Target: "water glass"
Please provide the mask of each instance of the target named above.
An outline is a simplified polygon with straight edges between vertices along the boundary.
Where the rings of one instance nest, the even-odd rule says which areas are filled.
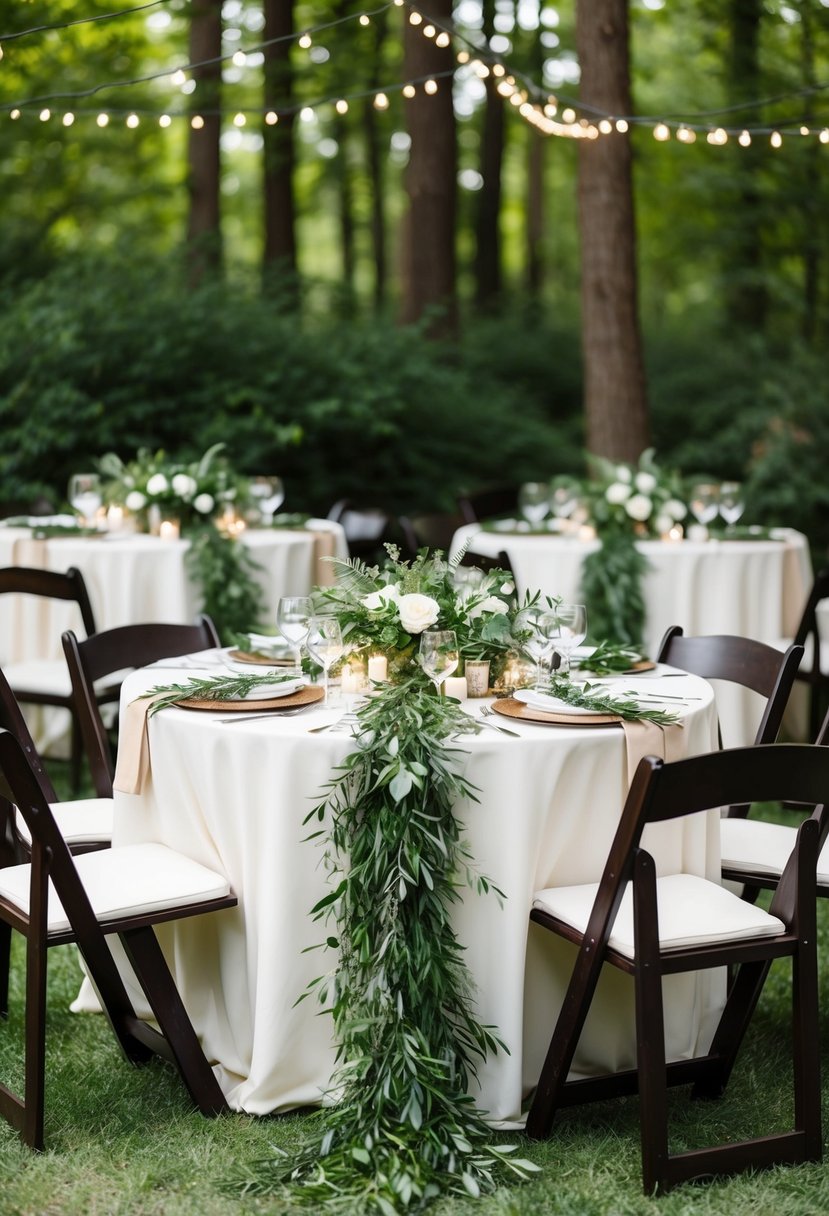
[[[80,516],[82,523],[89,525],[94,524],[96,512],[102,503],[101,483],[98,474],[92,473],[78,473],[69,478],[68,497],[70,503]]]
[[[562,677],[569,678],[572,653],[585,639],[587,632],[587,611],[585,605],[574,603],[560,603],[555,610],[556,622],[554,648],[561,657],[559,673]]]
[[[521,639],[522,648],[536,663],[535,688],[540,691],[544,689],[544,660],[552,655],[557,634],[556,616],[552,609],[536,605],[521,611],[516,619],[516,627]]]
[[[312,603],[310,597],[281,597],[278,602],[277,615],[277,625],[280,632],[289,644],[294,652],[297,671],[301,674],[301,649],[308,636],[310,621],[313,614]]]
[[[261,515],[263,525],[270,526],[273,521],[274,513],[284,501],[285,495],[282,479],[275,476],[256,476],[250,479],[249,492]]]
[[[719,509],[719,502],[720,488],[718,484],[712,483],[701,483],[693,486],[690,494],[689,505],[691,512],[699,524],[707,527],[717,516]]]
[[[329,703],[329,670],[332,664],[342,657],[345,650],[339,621],[330,615],[323,617],[311,617],[308,623],[308,630],[306,643],[310,656],[318,662],[323,669],[324,705]]]
[[[745,508],[742,483],[734,481],[722,482],[719,488],[719,513],[729,528],[733,527],[741,517]]]
[[[549,502],[553,515],[558,519],[568,519],[578,506],[580,495],[580,487],[576,479],[565,476],[560,476],[551,480],[549,488]]]
[[[518,499],[519,508],[525,519],[533,526],[538,528],[550,511],[549,492],[549,487],[547,483],[535,482],[527,482],[520,487]]]
[[[441,683],[458,668],[459,654],[456,632],[452,630],[427,630],[420,635],[419,660],[424,671],[433,683],[438,694]]]

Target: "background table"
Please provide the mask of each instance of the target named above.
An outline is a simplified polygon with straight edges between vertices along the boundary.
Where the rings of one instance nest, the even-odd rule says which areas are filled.
[[[782,528],[776,540],[640,541],[637,546],[649,562],[643,584],[646,613],[644,645],[649,656],[655,656],[664,633],[671,626],[679,624],[687,635],[735,634],[774,644],[781,638],[793,636],[812,583],[812,565],[805,536]],[[457,553],[466,543],[470,552],[496,557],[501,550],[508,552],[520,593],[527,589],[567,600],[579,600],[582,564],[586,556],[599,548],[599,541],[584,541],[559,535],[527,534],[482,530],[479,525],[469,525],[456,532],[450,551]],[[726,747],[752,743],[763,707],[758,697],[750,692],[720,685],[717,690]],[[806,726],[802,712],[791,720],[790,729],[798,733]]]
[[[337,711],[316,708],[291,719],[265,718],[226,726],[217,721],[223,714],[171,708],[150,719],[151,777],[140,795],[115,794],[115,844],[159,840],[227,874],[240,902],[236,909],[162,929],[160,935],[187,1007],[232,1107],[259,1114],[320,1102],[335,1065],[330,1023],[311,999],[295,1004],[311,980],[334,963],[330,953],[302,951],[325,940],[326,926],[311,919],[308,911],[328,890],[319,846],[307,841],[303,820],[353,743],[345,733],[308,734],[309,728],[333,719]],[[488,729],[459,743],[468,753],[466,776],[480,791],[480,802],[458,806],[476,863],[507,895],[502,907],[495,897],[465,893],[453,916],[477,990],[477,1015],[496,1027],[511,1051],[490,1058],[480,1067],[478,1101],[496,1122],[518,1119],[523,1095],[534,1085],[572,964],[574,948],[533,927],[527,948],[532,893],[542,887],[598,880],[627,790],[624,739],[620,728],[509,724],[521,738],[508,738]],[[585,1032],[576,1066],[581,1071],[633,1063],[633,992],[626,977],[608,973]],[[668,1045],[674,1057],[705,1050],[724,987],[723,977],[710,974],[666,980]],[[680,825],[662,824],[648,839],[662,871],[682,869],[719,878],[719,818],[711,812]],[[706,682],[688,677],[670,680],[671,691],[699,697],[684,717],[688,754],[710,750],[716,741],[713,694]],[[165,670],[135,672],[125,681],[122,704],[154,685],[194,673]]]

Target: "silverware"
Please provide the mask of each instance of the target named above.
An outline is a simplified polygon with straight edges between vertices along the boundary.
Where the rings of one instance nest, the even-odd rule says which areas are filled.
[[[344,729],[353,724],[356,720],[356,715],[352,714],[346,714],[339,717],[333,722],[309,729],[306,733],[319,733],[341,727]]]
[[[254,713],[237,714],[232,717],[225,718],[217,720],[219,724],[233,724],[239,722],[244,722],[267,717],[292,717],[306,711],[312,705],[306,705],[286,710],[265,710]]]
[[[480,707],[480,714],[483,721],[482,725],[487,725],[498,732],[514,737],[521,737],[518,732],[509,729],[489,719],[495,716],[494,712],[487,706]]]

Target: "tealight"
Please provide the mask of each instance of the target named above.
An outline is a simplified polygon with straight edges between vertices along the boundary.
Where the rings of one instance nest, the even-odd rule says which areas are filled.
[[[378,682],[385,682],[388,678],[388,666],[386,657],[381,655],[368,657],[368,677],[369,681]]]

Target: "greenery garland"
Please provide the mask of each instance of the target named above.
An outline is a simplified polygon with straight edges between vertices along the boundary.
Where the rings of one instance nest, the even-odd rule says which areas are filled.
[[[325,861],[336,885],[312,910],[316,919],[335,921],[336,934],[328,937],[326,946],[339,952],[336,969],[310,986],[333,1015],[339,1063],[331,1088],[335,1104],[314,1116],[311,1139],[294,1154],[256,1162],[243,1184],[246,1193],[267,1194],[287,1183],[292,1201],[338,1211],[376,1211],[385,1216],[421,1210],[443,1192],[475,1196],[494,1189],[501,1175],[524,1179],[539,1167],[512,1156],[516,1146],[492,1144],[492,1133],[467,1091],[478,1059],[502,1046],[493,1028],[477,1023],[472,1008],[472,986],[449,915],[464,885],[501,894],[488,878],[476,872],[453,808],[459,798],[475,799],[475,791],[460,772],[463,752],[447,741],[480,728],[455,701],[436,697],[420,672],[399,685],[386,687],[357,713],[357,744],[306,821],[331,822],[308,837],[326,841]]]
[[[636,545],[636,539],[631,533],[613,530],[603,537],[600,548],[586,556],[582,566],[581,597],[589,606],[589,627],[591,637],[609,639],[614,642],[637,647],[642,645],[645,621],[645,607],[642,583],[649,564]]]
[[[248,548],[235,538],[221,534],[212,522],[192,524],[187,533],[191,543],[185,558],[186,566],[191,577],[200,589],[202,596],[202,610],[211,617],[225,645],[231,645],[237,635],[251,629],[264,618],[265,608],[263,592],[255,574],[262,569],[253,558]]]

